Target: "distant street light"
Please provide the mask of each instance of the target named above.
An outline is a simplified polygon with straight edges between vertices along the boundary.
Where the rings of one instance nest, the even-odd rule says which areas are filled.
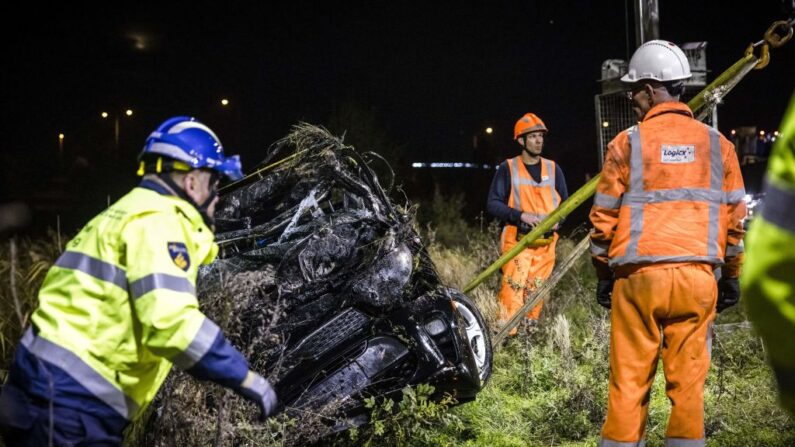
[[[604,128],[610,127],[608,126],[610,125],[608,121],[603,121],[602,126]]]
[[[59,133],[58,136],[58,144],[59,152],[58,150],[59,161],[62,161],[63,157],[63,147],[65,135],[63,133]]]
[[[487,134],[492,134],[493,132],[493,128],[489,127],[488,126],[485,130]]]
[[[221,105],[225,107],[229,105],[229,100],[225,98],[224,98],[222,99],[221,100]]]
[[[120,127],[119,114],[114,114],[114,140],[115,148],[118,154],[120,144]],[[127,117],[131,117],[134,113],[132,109],[125,109],[124,113]],[[101,118],[105,119],[109,118],[110,114],[106,111],[101,112]]]

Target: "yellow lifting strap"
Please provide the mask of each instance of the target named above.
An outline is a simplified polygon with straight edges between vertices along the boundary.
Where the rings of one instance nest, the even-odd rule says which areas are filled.
[[[770,59],[769,48],[777,48],[788,42],[792,38],[795,19],[775,21],[765,33],[763,39],[747,48],[744,56],[689,101],[688,105],[698,119],[703,119],[740,80],[754,68],[761,69],[768,64]],[[574,193],[546,218],[524,237],[508,252],[504,254],[464,287],[463,292],[468,293],[478,286],[486,279],[551,228],[594,194],[600,175],[597,175]],[[755,56],[752,51],[758,47],[762,47],[760,57]],[[516,314],[526,313],[525,306],[529,309],[529,300]]]
[[[303,150],[299,151],[257,170],[241,179],[236,182],[226,185],[219,189],[219,193],[223,193],[227,189],[233,185],[237,186],[238,184],[246,181],[255,177],[261,179],[263,173],[297,157],[308,151],[308,148]]]

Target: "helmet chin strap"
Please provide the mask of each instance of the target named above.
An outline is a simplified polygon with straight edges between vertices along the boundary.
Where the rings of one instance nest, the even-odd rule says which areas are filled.
[[[161,173],[157,176],[172,189],[178,196],[192,205],[200,214],[205,224],[212,230],[214,230],[214,219],[208,215],[208,208],[217,195],[217,192],[214,188],[210,193],[209,197],[201,204],[197,204],[184,190],[184,189],[177,185],[168,173]]]

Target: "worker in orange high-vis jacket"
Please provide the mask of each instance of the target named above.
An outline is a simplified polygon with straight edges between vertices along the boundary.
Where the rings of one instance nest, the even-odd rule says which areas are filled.
[[[689,64],[681,49],[668,41],[652,40],[639,47],[630,60],[627,74],[621,79],[631,88],[627,93],[641,122],[622,132],[609,144],[590,217],[594,227],[591,237],[591,252],[598,277],[597,302],[611,310],[610,366],[608,409],[599,446],[624,447],[643,445],[650,390],[661,352],[666,382],[666,392],[672,404],[666,435],[666,446],[705,446],[703,389],[710,362],[711,326],[717,312],[739,301],[738,279],[742,257],[744,232],[741,221],[745,215],[744,187],[734,147],[716,130],[696,120],[687,105],[679,102],[685,80],[691,76]],[[713,270],[722,264],[722,276],[717,285]]]
[[[547,128],[541,119],[533,113],[527,113],[516,122],[514,129],[514,139],[522,148],[519,155],[501,163],[492,182],[487,202],[487,211],[504,223],[501,238],[501,249],[504,254],[513,248],[519,240],[569,196],[562,170],[554,161],[541,157]],[[500,306],[499,320],[503,324],[514,315],[523,304],[529,292],[535,289],[540,282],[548,278],[553,269],[555,261],[555,246],[558,236],[554,233],[546,236],[552,241],[544,246],[526,249],[503,266],[503,277],[499,294]],[[531,326],[536,325],[542,306],[540,302],[527,315],[527,323]],[[516,335],[515,328],[510,335]]]

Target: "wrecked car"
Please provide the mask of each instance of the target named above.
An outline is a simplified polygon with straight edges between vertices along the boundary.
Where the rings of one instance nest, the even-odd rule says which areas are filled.
[[[216,212],[216,237],[222,251],[216,261],[200,271],[197,292],[204,311],[223,326],[226,332],[258,371],[270,379],[279,397],[281,409],[297,419],[306,414],[323,414],[332,433],[368,421],[363,399],[370,396],[399,398],[402,388],[426,382],[434,387],[436,398],[451,394],[459,404],[474,399],[491,375],[491,346],[488,329],[478,309],[466,295],[442,284],[416,229],[411,207],[395,205],[379,182],[373,166],[379,165],[389,173],[387,164],[375,154],[359,152],[321,128],[303,123],[269,149],[266,159],[247,178],[222,189]],[[204,406],[220,406],[215,397],[205,395]],[[172,382],[167,399],[180,399]],[[163,401],[157,411],[163,415]]]

